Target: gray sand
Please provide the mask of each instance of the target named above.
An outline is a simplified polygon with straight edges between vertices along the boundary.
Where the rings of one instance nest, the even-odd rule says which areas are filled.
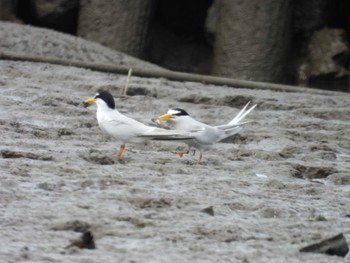
[[[100,73],[77,68],[35,63],[0,61],[0,88],[1,170],[0,191],[1,231],[0,262],[343,262],[342,258],[310,253],[299,253],[300,248],[342,232],[350,242],[350,94],[323,92],[305,94],[231,88],[185,82],[173,82],[168,80],[132,77],[129,89],[136,96],[120,97],[126,76]],[[219,144],[204,153],[204,164],[195,166],[195,156],[178,157],[172,152],[186,145],[176,143],[152,142],[145,144],[128,144],[123,161],[113,161],[120,143],[101,134],[95,118],[96,105],[83,109],[82,101],[104,88],[110,89],[116,99],[117,107],[121,112],[146,123],[151,123],[151,118],[166,112],[169,107],[176,106],[186,109],[195,118],[213,125],[227,123],[249,99],[260,105],[247,118],[257,121],[247,125],[239,135]],[[87,227],[94,234],[97,250],[64,248]],[[214,216],[201,211],[213,207]]]

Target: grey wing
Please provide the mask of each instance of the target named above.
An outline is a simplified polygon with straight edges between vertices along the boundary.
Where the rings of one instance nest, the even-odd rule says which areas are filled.
[[[145,125],[133,119],[129,118],[125,116],[120,116],[117,118],[105,118],[100,128],[116,138],[117,138],[121,140],[128,140],[138,136],[142,134],[148,130],[148,126]]]
[[[176,140],[190,140],[194,138],[194,133],[197,131],[188,131],[168,130],[160,128],[147,126],[148,130],[142,134],[138,135],[138,137],[144,138],[148,138],[152,140],[169,140],[167,141]]]

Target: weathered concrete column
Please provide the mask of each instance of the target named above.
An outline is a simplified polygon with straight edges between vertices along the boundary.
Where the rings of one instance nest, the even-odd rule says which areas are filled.
[[[146,41],[153,1],[149,0],[80,0],[80,8],[78,28],[78,35],[87,39],[98,42],[113,49],[118,50],[137,57],[142,57]]]
[[[266,0],[262,1],[256,0],[219,0],[218,5],[218,18],[215,37],[213,66],[212,73],[217,75],[242,79],[273,82],[283,82],[286,74],[286,70],[290,48],[292,5],[291,0]]]

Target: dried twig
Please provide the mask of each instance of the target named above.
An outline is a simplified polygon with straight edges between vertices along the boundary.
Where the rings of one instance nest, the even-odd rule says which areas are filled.
[[[128,72],[128,74],[125,84],[122,94],[123,96],[127,96],[128,89],[129,87],[129,83],[132,73],[132,68],[130,68]]]

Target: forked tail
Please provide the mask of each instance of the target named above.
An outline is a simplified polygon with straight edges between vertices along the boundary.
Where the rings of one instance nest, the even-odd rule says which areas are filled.
[[[253,105],[252,107],[247,110],[246,109],[250,103],[250,100],[245,106],[238,114],[238,115],[235,116],[235,118],[231,120],[228,124],[230,125],[235,124],[239,124],[240,121],[254,109],[257,105],[258,104]]]

